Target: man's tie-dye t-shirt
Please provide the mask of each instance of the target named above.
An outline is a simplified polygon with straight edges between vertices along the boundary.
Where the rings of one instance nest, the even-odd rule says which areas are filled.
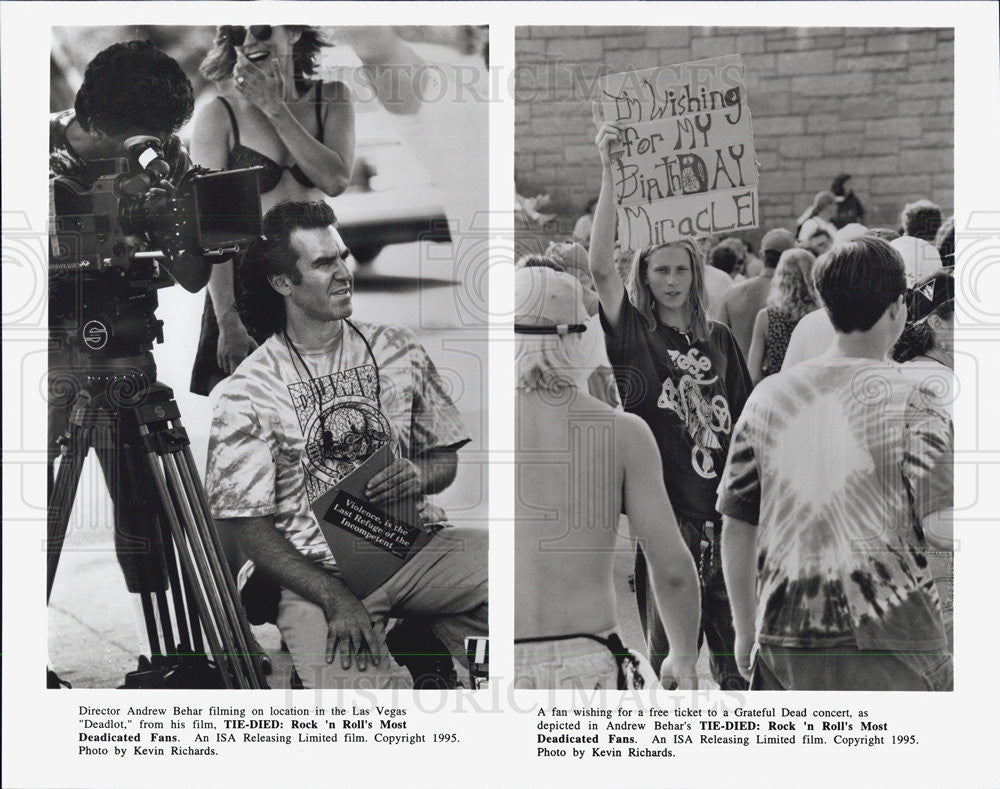
[[[399,456],[410,458],[434,449],[457,448],[469,441],[466,427],[432,361],[411,332],[402,328],[354,322],[372,350],[357,332],[345,325],[342,351],[339,337],[327,348],[309,349],[297,347],[306,368],[280,334],[272,336],[243,362],[220,386],[211,428],[206,488],[214,518],[227,519],[273,515],[276,526],[302,554],[332,569],[336,564],[309,505],[388,442]]]
[[[841,644],[896,651],[945,648],[940,603],[927,563],[920,518],[952,506],[952,422],[941,402],[894,366],[865,359],[827,358],[814,359],[763,381],[751,395],[734,430],[730,453],[719,491],[718,508],[723,514],[758,525],[756,632],[760,644],[825,648]]]

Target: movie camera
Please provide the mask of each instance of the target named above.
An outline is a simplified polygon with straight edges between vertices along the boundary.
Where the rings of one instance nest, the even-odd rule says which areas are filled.
[[[162,323],[152,316],[156,305],[154,290],[174,283],[159,264],[198,264],[200,259],[215,264],[229,259],[260,235],[262,222],[257,168],[227,171],[212,171],[196,167],[182,175],[175,186],[167,177],[170,171],[157,138],[143,134],[124,141],[130,157],[95,161],[87,169],[91,182],[63,175],[52,179],[52,220],[49,263],[51,290],[50,312],[57,323],[72,322],[80,351],[132,354],[162,340]]]
[[[88,163],[87,178],[57,177],[50,182],[50,330],[54,349],[49,372],[72,397],[50,401],[50,416],[62,406],[70,411],[65,431],[59,440],[59,465],[49,469],[48,590],[51,594],[85,459],[94,448],[115,506],[115,551],[129,591],[140,596],[150,652],[125,679],[124,687],[267,687],[261,661],[226,561],[172,391],[157,381],[151,344],[163,341],[162,322],[156,319],[157,289],[174,283],[169,271],[226,261],[260,235],[262,222],[257,168],[219,172],[193,168],[172,183],[158,138],[142,135],[124,141],[130,157]],[[62,683],[49,671],[50,688]]]

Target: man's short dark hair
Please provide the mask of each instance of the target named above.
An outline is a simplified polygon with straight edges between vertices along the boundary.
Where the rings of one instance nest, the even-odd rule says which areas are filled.
[[[714,247],[709,254],[709,261],[711,265],[729,275],[739,266],[743,258],[732,244],[728,244],[724,241]]]
[[[942,223],[942,213],[940,207],[929,200],[923,199],[906,205],[901,214],[901,223],[903,230],[903,235],[919,238],[933,244],[938,230]]]
[[[130,41],[112,45],[95,56],[86,68],[83,81],[75,100],[76,119],[84,130],[96,129],[110,135],[122,134],[134,128],[172,134],[192,116],[194,105],[192,85],[177,62],[147,41]]]
[[[870,330],[881,317],[889,306],[906,292],[906,282],[904,265],[900,254],[888,243],[880,239],[863,236],[833,248],[817,262],[814,272],[815,283],[835,329],[841,333]]]
[[[250,335],[259,343],[285,328],[285,300],[271,285],[270,276],[284,274],[295,283],[301,282],[301,273],[297,266],[298,252],[292,247],[291,234],[296,229],[317,229],[336,224],[336,217],[331,207],[323,201],[305,202],[282,201],[268,211],[263,220],[263,237],[251,243],[242,260],[236,264],[236,301],[240,316]]]

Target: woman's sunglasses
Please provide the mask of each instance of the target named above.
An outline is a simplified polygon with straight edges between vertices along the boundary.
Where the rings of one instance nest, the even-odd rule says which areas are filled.
[[[244,26],[231,26],[227,25],[220,28],[220,35],[230,46],[237,47],[242,46],[245,42],[248,28]],[[260,26],[249,26],[249,34],[258,41],[268,41],[271,37],[273,33],[273,27],[269,25],[264,25]]]

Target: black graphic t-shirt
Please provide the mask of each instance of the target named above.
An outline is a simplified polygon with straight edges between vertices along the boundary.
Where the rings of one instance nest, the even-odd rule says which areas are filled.
[[[726,325],[710,321],[710,336],[705,342],[690,342],[684,334],[661,323],[651,333],[639,312],[625,298],[617,330],[611,328],[602,310],[601,317],[608,353],[625,410],[640,416],[649,424],[659,448],[666,488],[677,517],[690,520],[719,520],[715,507],[716,491],[725,463],[733,425],[740,414],[751,389],[750,375],[734,337]]]

